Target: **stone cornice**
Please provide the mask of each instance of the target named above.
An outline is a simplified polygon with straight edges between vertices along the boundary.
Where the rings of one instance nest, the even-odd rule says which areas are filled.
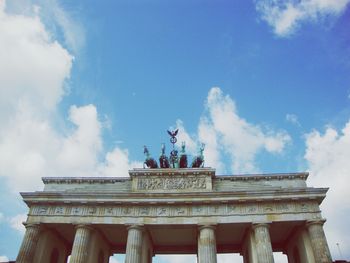
[[[129,177],[42,177],[42,181],[46,184],[53,184],[51,183],[58,184],[87,184],[85,183],[92,184],[111,184],[119,182],[129,181],[132,179]]]
[[[213,178],[215,175],[215,169],[211,168],[195,168],[165,169],[138,169],[136,168],[132,170],[129,170],[129,174],[132,178],[134,176],[138,176],[161,175],[185,175],[183,176],[190,175],[211,175]]]
[[[164,175],[205,175],[210,175],[216,180],[240,181],[281,180],[285,180],[298,179],[307,180],[309,173],[305,172],[299,173],[287,173],[265,174],[229,175],[219,175],[215,176],[215,169],[209,168],[189,168],[187,169],[138,169],[130,170],[129,173],[131,177],[136,176],[140,176],[157,175],[161,176]],[[46,184],[113,184],[119,182],[131,181],[130,177],[43,177],[42,181]]]
[[[328,188],[313,188],[285,189],[276,188],[274,189],[256,190],[248,191],[240,191],[220,192],[218,196],[218,192],[184,193],[179,194],[175,193],[123,193],[107,192],[105,191],[89,193],[83,192],[51,192],[46,191],[40,192],[22,192],[21,194],[24,200],[29,206],[34,203],[119,203],[128,204],[161,203],[181,203],[185,204],[196,203],[214,203],[237,202],[257,202],[295,200],[314,200],[320,204],[325,197],[328,190]]]
[[[305,180],[308,178],[309,174],[308,172],[303,172],[299,173],[282,173],[262,174],[254,174],[234,175],[218,175],[213,178],[216,179],[221,180],[238,181],[252,181],[267,180],[265,181],[272,180],[283,180],[300,179]]]

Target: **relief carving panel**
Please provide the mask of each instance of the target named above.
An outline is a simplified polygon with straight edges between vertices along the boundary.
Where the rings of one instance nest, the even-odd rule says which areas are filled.
[[[174,204],[164,205],[149,204],[145,205],[112,205],[108,206],[98,205],[94,206],[85,204],[79,205],[73,205],[39,206],[35,206],[30,209],[30,215],[39,216],[78,216],[82,217],[86,216],[101,217],[192,217],[215,216],[253,215],[276,214],[301,213],[314,213],[316,218],[318,217],[319,207],[311,203],[283,202],[278,203],[264,203],[258,204],[254,203],[240,204],[235,203],[221,204],[194,204],[178,205]]]
[[[133,178],[133,190],[136,191],[203,191],[212,189],[211,177],[206,175],[200,176],[191,176],[188,175],[184,176],[153,176],[137,177]]]

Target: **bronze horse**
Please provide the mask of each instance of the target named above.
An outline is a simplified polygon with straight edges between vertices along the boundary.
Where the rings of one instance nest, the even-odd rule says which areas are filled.
[[[196,156],[195,157],[192,162],[191,166],[192,168],[196,168],[203,167],[204,165],[204,157],[203,153],[204,149],[204,144],[202,144],[200,148],[199,154]]]
[[[155,159],[151,157],[150,156],[149,152],[146,146],[144,146],[144,153],[146,157],[145,162],[144,160],[144,165],[143,165],[145,169],[145,164],[148,168],[155,169],[153,168],[158,168],[158,165]]]

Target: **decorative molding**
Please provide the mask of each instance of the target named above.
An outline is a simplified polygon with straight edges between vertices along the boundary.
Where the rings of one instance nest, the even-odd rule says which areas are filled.
[[[268,215],[279,214],[302,213],[320,213],[318,205],[313,202],[279,202],[277,203],[260,203],[262,204],[251,203],[237,204],[239,203],[196,205],[174,205],[170,204],[166,205],[111,205],[109,206],[101,205],[41,205],[33,206],[31,210],[30,216],[67,217],[67,216],[80,217],[192,217],[215,216],[246,215]]]
[[[300,173],[286,173],[266,174],[257,174],[241,175],[219,176],[215,176],[215,179],[219,180],[240,181],[259,181],[263,180],[267,181],[272,180],[287,180],[300,179],[305,180],[308,178],[309,174],[308,172],[304,172]]]
[[[191,175],[183,176],[176,175],[170,176],[162,176],[158,175],[154,176],[141,176],[133,177],[132,190],[135,191],[145,191],[149,192],[156,191],[178,192],[189,191],[212,191],[211,175],[199,175],[195,176]]]
[[[301,173],[289,173],[267,174],[236,175],[215,175],[215,169],[209,168],[185,168],[183,169],[134,169],[129,171],[130,177],[43,177],[42,180],[45,184],[114,184],[114,183],[130,181],[132,177],[139,176],[174,176],[178,175],[183,176],[187,176],[194,175],[192,176],[209,175],[217,180],[242,181],[249,181],[272,180],[287,180],[298,179],[307,180],[309,173],[305,172]]]
[[[130,181],[132,179],[128,177],[42,177],[42,180],[44,184],[114,184],[114,183]]]

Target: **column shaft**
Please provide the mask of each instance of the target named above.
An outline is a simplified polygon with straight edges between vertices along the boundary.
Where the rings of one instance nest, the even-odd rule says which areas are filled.
[[[327,242],[323,229],[323,225],[325,221],[320,220],[318,221],[311,221],[307,223],[307,226],[311,242],[311,245],[314,253],[315,261],[319,263],[331,263],[332,261],[331,256]]]
[[[269,232],[269,225],[267,224],[255,224],[253,226],[255,237],[256,249],[258,261],[260,263],[273,263],[274,261],[272,247]]]
[[[78,225],[76,228],[76,232],[73,245],[72,250],[70,261],[70,263],[86,263],[88,258],[89,249],[90,235],[91,237],[92,228],[86,225]]]
[[[217,251],[216,244],[215,231],[215,227],[213,226],[207,225],[209,226],[202,226],[199,228],[198,245],[198,263],[216,263],[217,261]]]
[[[29,224],[27,225],[26,226],[26,230],[16,261],[18,263],[32,263],[34,258],[35,253],[40,234],[40,225],[38,224]]]
[[[133,225],[128,228],[128,234],[126,250],[125,263],[141,263],[142,259],[142,250],[143,234],[143,230],[144,232],[143,226],[137,225]]]

